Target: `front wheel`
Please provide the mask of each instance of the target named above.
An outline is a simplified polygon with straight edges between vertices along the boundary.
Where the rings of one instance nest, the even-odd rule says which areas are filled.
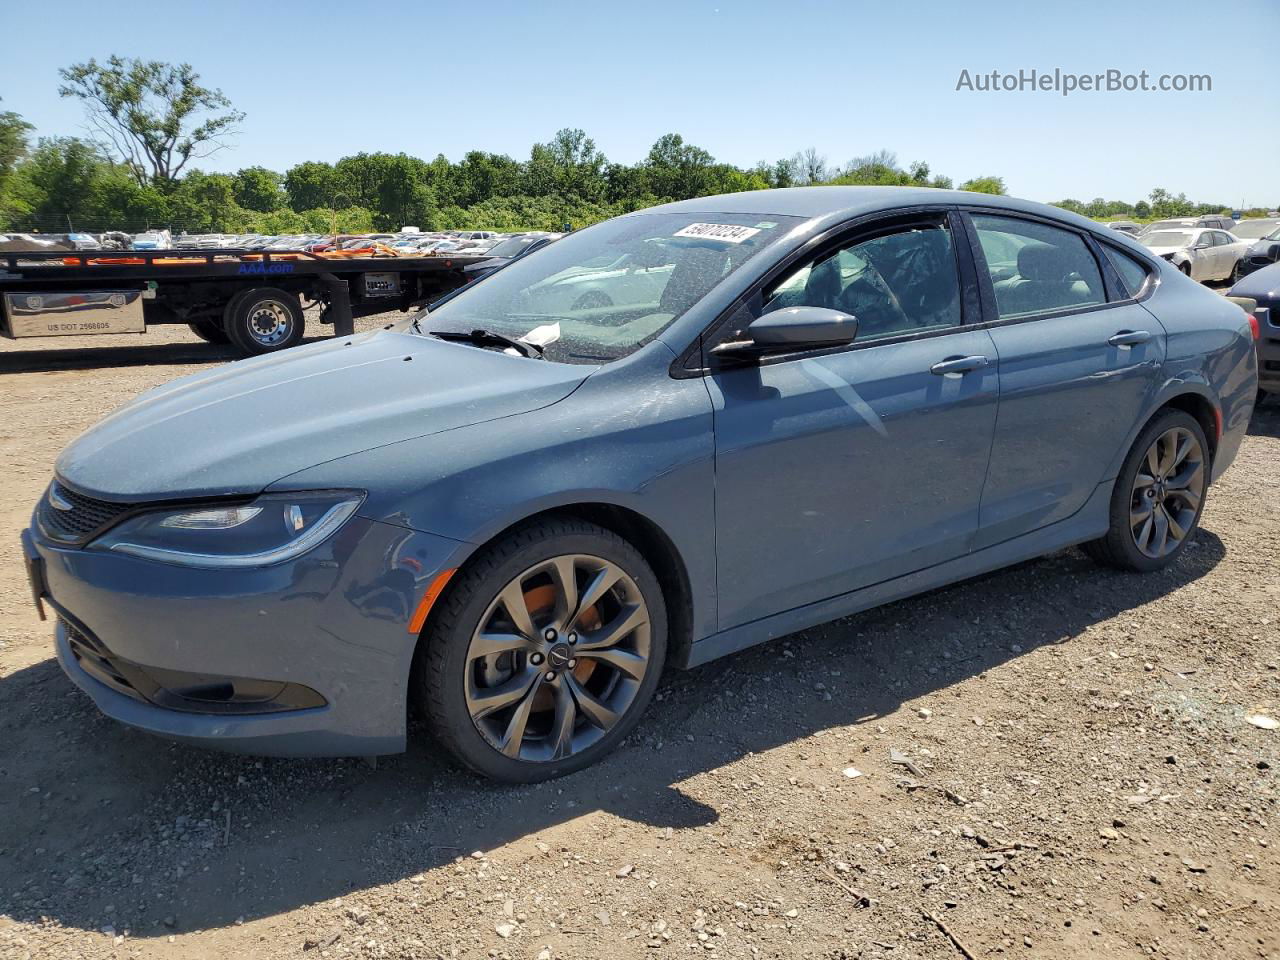
[[[1207,440],[1197,419],[1182,410],[1168,410],[1158,416],[1140,433],[1117,476],[1110,505],[1110,528],[1105,536],[1082,546],[1093,559],[1112,567],[1147,573],[1168,566],[1183,551],[1199,521],[1209,480],[1210,468]]]
[[[611,531],[576,519],[551,519],[520,528],[483,550],[455,577],[434,608],[415,660],[414,686],[437,740],[465,765],[488,777],[514,783],[530,783],[557,777],[588,766],[609,753],[633,729],[654,693],[665,659],[667,644],[666,607],[656,576],[637,549]]]

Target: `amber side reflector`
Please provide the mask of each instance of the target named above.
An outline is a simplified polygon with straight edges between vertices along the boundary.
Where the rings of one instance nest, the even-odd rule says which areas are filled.
[[[424,594],[408,624],[407,631],[412,634],[420,633],[432,607],[456,571],[456,568],[443,571],[435,577]]]

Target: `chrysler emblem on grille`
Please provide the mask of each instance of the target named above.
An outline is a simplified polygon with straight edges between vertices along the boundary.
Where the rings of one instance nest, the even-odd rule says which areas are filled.
[[[50,487],[48,494],[48,500],[51,506],[61,511],[70,511],[74,509],[74,505],[62,496],[56,487]]]

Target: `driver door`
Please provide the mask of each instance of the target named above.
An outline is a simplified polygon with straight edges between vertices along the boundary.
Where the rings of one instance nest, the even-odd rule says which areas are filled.
[[[780,307],[806,305],[835,308],[859,318],[859,333],[851,346],[785,354],[748,366],[719,366],[709,357],[715,440],[717,564],[721,630],[953,559],[967,552],[978,527],[980,500],[995,428],[997,393],[996,353],[989,333],[977,326],[977,305],[961,295],[960,275],[972,265],[959,257],[947,215],[941,214],[862,229],[765,286],[706,345],[743,338],[744,327],[757,316]]]

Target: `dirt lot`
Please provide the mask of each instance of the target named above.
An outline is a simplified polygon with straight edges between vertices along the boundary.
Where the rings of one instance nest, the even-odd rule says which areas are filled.
[[[181,330],[105,348],[104,339],[0,347],[0,449],[5,479],[0,507],[0,957],[247,957],[588,958],[692,956],[747,958],[1280,957],[1280,732],[1251,725],[1249,714],[1280,715],[1280,403],[1261,407],[1234,468],[1213,491],[1193,546],[1171,570],[1145,578],[1102,570],[1074,550],[813,630],[666,680],[639,733],[603,765],[555,783],[525,788],[496,787],[450,768],[419,734],[409,754],[380,761],[287,761],[221,756],[151,738],[101,718],[51,660],[50,628],[33,615],[16,540],[62,446],[104,413],[143,389],[227,357]]]

